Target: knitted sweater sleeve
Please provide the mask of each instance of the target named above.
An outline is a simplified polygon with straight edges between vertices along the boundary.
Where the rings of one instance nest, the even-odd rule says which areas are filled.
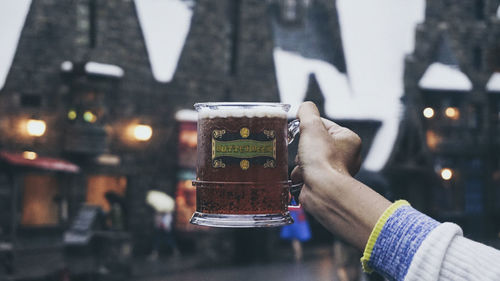
[[[500,251],[485,245],[463,237],[460,227],[451,223],[443,223],[434,229],[423,242],[415,254],[406,276],[404,280],[412,281],[423,280],[448,280],[452,281],[471,280],[500,280]]]
[[[390,280],[428,281],[441,280],[500,280],[500,251],[468,239],[464,238],[460,227],[451,223],[440,223],[414,209],[406,201],[400,201],[395,203],[384,212],[371,234],[362,259],[363,268],[367,271],[376,270]]]

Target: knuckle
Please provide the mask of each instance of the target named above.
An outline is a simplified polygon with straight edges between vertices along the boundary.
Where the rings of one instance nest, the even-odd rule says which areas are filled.
[[[361,147],[362,143],[362,141],[358,134],[346,128],[344,128],[344,130],[343,135],[345,140],[352,144],[352,146],[357,148]]]
[[[362,141],[360,137],[355,133],[351,131],[352,133],[352,141],[355,146],[360,148],[362,145]]]
[[[310,128],[315,128],[321,125],[322,125],[322,123],[321,119],[317,118],[311,118],[300,122],[300,129],[301,131],[305,131],[309,129]]]

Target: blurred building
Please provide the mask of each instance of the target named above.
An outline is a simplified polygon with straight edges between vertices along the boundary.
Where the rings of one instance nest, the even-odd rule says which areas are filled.
[[[8,271],[25,272],[35,266],[34,259],[40,260],[38,274],[64,266],[61,254],[63,232],[82,219],[87,228],[95,225],[84,218],[99,219],[95,214],[85,213],[84,204],[100,206],[105,214],[112,209],[104,194],[111,192],[122,201],[122,216],[119,231],[129,234],[136,255],[150,251],[153,219],[152,210],[145,203],[146,192],[151,189],[160,189],[174,196],[177,187],[188,182],[190,174],[178,169],[178,142],[191,149],[190,136],[178,138],[178,132],[193,125],[176,124],[175,113],[200,101],[279,101],[272,56],[273,44],[269,22],[261,19],[268,9],[266,2],[253,0],[229,1],[184,1],[194,10],[191,25],[173,80],[162,84],[154,79],[135,5],[132,1],[111,1],[83,0],[64,2],[32,1],[6,83],[0,93],[0,209],[0,239],[2,248],[10,253]],[[189,189],[183,190],[190,203]],[[114,228],[108,219],[106,228]]]
[[[145,192],[151,188],[168,189],[173,183],[172,177],[175,164],[168,156],[170,152],[166,148],[176,142],[171,125],[174,121],[169,107],[161,103],[163,90],[152,76],[142,34],[133,3],[129,1],[98,1],[91,0],[66,2],[32,1],[20,39],[17,51],[0,98],[0,124],[1,128],[0,147],[2,151],[2,186],[2,208],[9,210],[2,213],[3,240],[12,243],[14,250],[14,268],[18,273],[34,266],[29,254],[58,253],[62,245],[62,234],[74,220],[84,203],[100,206],[104,213],[110,211],[110,203],[105,197],[106,192],[112,192],[124,200],[121,220],[122,230],[130,232],[140,251],[149,235],[148,229],[152,219],[145,203]],[[61,265],[53,260],[38,257],[40,266],[48,270]],[[69,176],[64,175],[62,165],[67,162],[76,167]],[[15,162],[14,157],[24,160]]]
[[[490,238],[500,231],[499,214],[500,184],[499,180],[500,168],[500,94],[500,22],[498,1],[478,0],[474,1],[427,1],[425,21],[417,27],[414,53],[407,57],[405,63],[405,94],[403,98],[406,108],[397,143],[387,167],[399,196],[411,199],[414,205],[443,221],[454,221],[465,227],[465,232],[478,238]]]
[[[205,229],[189,225],[188,220],[195,204],[195,192],[190,183],[195,174],[196,119],[189,110],[195,102],[218,101],[280,101],[295,84],[282,85],[277,76],[276,61],[293,56],[302,62],[286,69],[291,78],[306,63],[312,69],[303,92],[296,95],[317,103],[325,118],[325,94],[339,92],[351,95],[335,0],[178,0],[169,2],[184,5],[192,12],[189,29],[172,80],[160,81],[155,77],[136,3],[130,0],[87,0],[65,1],[39,0],[32,2],[5,86],[0,91],[0,259],[4,250],[14,253],[11,269],[32,267],[39,259],[40,271],[52,269],[63,263],[61,251],[63,232],[79,223],[99,230],[112,228],[129,238],[135,255],[147,254],[151,249],[153,211],[145,202],[147,191],[157,188],[177,198],[176,226],[182,250],[199,253],[207,260],[234,261],[235,253],[241,261],[266,259],[278,238],[278,229],[240,231]],[[498,1],[476,0],[469,3],[427,0],[426,21],[417,27],[415,52],[405,60],[405,110],[398,140],[383,175],[363,172],[364,178],[384,183],[388,174],[395,197],[408,198],[414,205],[442,219],[453,220],[472,227],[482,233],[497,233],[500,195],[499,129],[500,99],[500,55]],[[99,217],[88,205],[100,206],[105,214],[112,209],[105,193],[113,192],[123,209],[121,224],[113,226],[111,220],[98,227],[85,219],[91,210],[93,220]],[[371,120],[335,120],[359,134],[364,142],[362,157],[366,156],[381,122]],[[314,238],[329,242],[333,237],[312,220]],[[290,146],[289,161],[293,166],[297,142]]]

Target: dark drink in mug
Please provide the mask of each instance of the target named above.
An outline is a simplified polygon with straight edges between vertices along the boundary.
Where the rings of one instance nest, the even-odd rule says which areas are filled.
[[[246,103],[242,104],[226,103],[208,103],[194,105],[198,111],[197,179],[193,182],[196,187],[197,207],[191,222],[196,224],[216,226],[240,227],[270,226],[287,224],[292,222],[288,212],[288,192],[290,184],[288,180],[288,155],[287,151],[288,139],[287,117],[288,105],[269,103]]]

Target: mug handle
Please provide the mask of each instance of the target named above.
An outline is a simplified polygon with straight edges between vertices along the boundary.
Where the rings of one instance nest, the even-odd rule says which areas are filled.
[[[300,131],[300,121],[297,119],[294,120],[288,123],[288,135],[287,139],[288,143],[289,144],[293,142],[296,136]]]
[[[287,140],[288,144],[292,143],[295,139],[296,135],[300,133],[300,122],[297,118],[288,123],[288,133]],[[289,191],[291,195],[291,196],[295,197],[295,201],[299,203],[298,199],[303,183],[298,183],[296,184],[291,184],[290,187]],[[297,209],[301,208],[300,202],[298,205],[288,205],[288,209],[290,210]]]

